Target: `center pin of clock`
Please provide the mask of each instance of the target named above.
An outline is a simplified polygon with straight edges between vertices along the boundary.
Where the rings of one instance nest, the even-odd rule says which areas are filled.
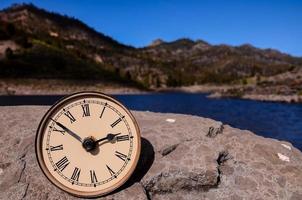
[[[93,137],[88,137],[84,139],[82,145],[84,149],[88,152],[93,151],[96,147],[97,142],[96,141]]]
[[[114,142],[116,138],[116,136],[120,135],[121,133],[114,134],[110,133],[108,134],[106,134],[108,135],[100,139],[96,140],[92,137],[88,137],[83,140],[82,145],[84,149],[88,152],[90,152],[94,150],[97,146],[99,143],[100,142],[108,140],[106,141],[110,142]]]

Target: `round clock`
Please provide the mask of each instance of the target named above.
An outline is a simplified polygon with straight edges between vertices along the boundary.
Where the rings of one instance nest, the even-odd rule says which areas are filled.
[[[97,197],[108,193],[116,189],[126,182],[133,172],[137,164],[139,158],[141,145],[140,134],[137,122],[129,110],[116,100],[104,94],[95,92],[81,92],[65,97],[50,108],[41,121],[37,131],[35,147],[38,162],[42,170],[48,179],[55,185],[65,191],[76,196],[83,197]]]

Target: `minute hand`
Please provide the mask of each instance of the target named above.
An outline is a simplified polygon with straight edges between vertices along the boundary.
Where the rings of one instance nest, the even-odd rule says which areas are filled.
[[[76,139],[82,143],[82,140],[80,136],[79,136],[75,133],[69,129],[59,122],[55,121],[56,120],[50,119],[53,121],[60,127],[69,134]]]

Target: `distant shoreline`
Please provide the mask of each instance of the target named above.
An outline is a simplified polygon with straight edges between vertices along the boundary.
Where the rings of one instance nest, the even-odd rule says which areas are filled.
[[[73,80],[51,79],[0,79],[0,95],[64,95],[82,91],[96,91],[105,93],[110,94],[138,94],[148,92],[145,90],[139,89],[135,87],[120,85],[116,83],[105,83],[101,81],[91,80]]]
[[[0,95],[65,95],[82,91],[96,91],[111,94],[142,94],[152,92],[173,92],[196,93],[207,93],[209,98],[234,98],[273,102],[296,103],[302,103],[302,95],[292,94],[287,95],[277,94],[264,94],[256,90],[258,87],[250,92],[246,92],[246,89],[253,86],[233,85],[209,85],[211,84],[199,85],[161,88],[150,90],[145,90],[134,87],[113,83],[105,83],[101,81],[81,80],[72,80],[50,79],[0,79]]]
[[[292,94],[287,95],[277,94],[268,94],[258,93],[254,91],[253,91],[249,93],[244,92],[245,89],[252,86],[234,85],[195,85],[191,86],[186,86],[171,88],[167,88],[156,90],[164,92],[167,91],[169,92],[174,91],[178,92],[197,93],[209,93],[208,98],[234,98],[251,100],[260,101],[271,102],[294,103],[302,103],[302,95]]]

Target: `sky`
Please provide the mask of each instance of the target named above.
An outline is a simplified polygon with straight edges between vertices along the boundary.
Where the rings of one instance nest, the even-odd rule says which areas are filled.
[[[219,44],[240,45],[248,43],[260,48],[273,48],[295,56],[302,56],[302,0],[202,0],[96,0],[39,0],[0,0],[0,9],[5,8],[14,3],[30,2],[39,7],[56,12],[77,18],[96,30],[110,36],[119,42],[137,47],[142,47],[148,45],[154,40],[159,38],[165,41],[172,41],[181,38],[190,38],[194,40],[200,39],[208,42],[211,44]]]

